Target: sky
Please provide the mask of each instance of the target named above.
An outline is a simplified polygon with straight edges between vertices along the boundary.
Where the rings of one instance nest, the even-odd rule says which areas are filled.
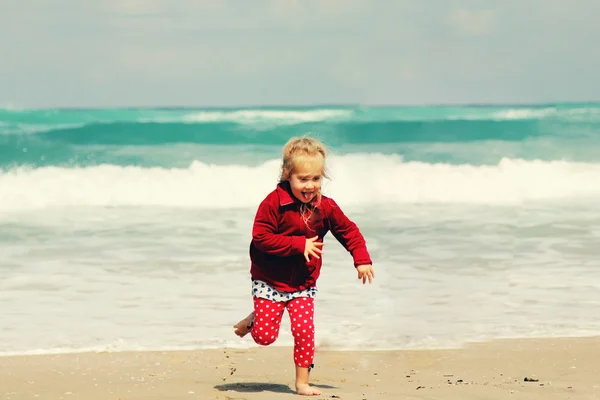
[[[598,49],[600,0],[210,0],[0,0],[0,107],[48,108],[55,107],[235,106],[266,105],[327,104],[403,105],[485,103],[538,103],[600,100],[600,53]]]

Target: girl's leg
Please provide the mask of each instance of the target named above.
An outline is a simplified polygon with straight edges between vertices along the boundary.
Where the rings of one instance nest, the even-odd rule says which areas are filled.
[[[286,307],[290,316],[291,328],[294,339],[294,362],[296,366],[296,389],[298,394],[309,395],[320,395],[321,392],[309,386],[309,376],[314,358],[315,345],[314,312],[314,299],[304,297],[291,300],[288,302]]]
[[[285,303],[254,297],[254,323],[251,330],[251,334],[255,342],[260,345],[267,346],[275,342],[278,336],[283,313],[285,307]]]

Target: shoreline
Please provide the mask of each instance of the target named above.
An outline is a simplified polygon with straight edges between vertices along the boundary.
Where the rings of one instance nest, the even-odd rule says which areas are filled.
[[[248,334],[247,338],[235,338],[236,342],[246,341],[244,345],[226,345],[210,347],[179,348],[175,347],[153,348],[129,348],[119,349],[111,345],[99,346],[98,348],[88,347],[77,349],[41,349],[0,353],[0,361],[4,358],[56,356],[70,356],[100,354],[119,354],[128,353],[132,354],[155,353],[190,353],[224,351],[248,351],[258,348],[265,348],[254,343]],[[329,343],[320,345],[316,343],[316,350],[328,353],[342,352],[347,353],[391,352],[448,351],[459,351],[472,346],[502,342],[570,340],[583,339],[600,339],[600,333],[591,333],[586,335],[507,337],[485,338],[457,343],[453,345],[426,346],[420,347],[412,346],[393,348],[376,348],[370,349],[331,347]],[[286,344],[279,344],[280,340],[267,347],[281,349],[292,348],[293,339],[290,335]]]
[[[292,343],[281,344],[275,343],[267,347],[263,347],[256,344],[250,339],[245,345],[239,346],[197,347],[193,348],[178,347],[152,348],[134,348],[116,349],[109,346],[94,348],[90,347],[78,349],[41,349],[19,352],[10,352],[0,353],[0,361],[4,358],[33,357],[90,355],[99,354],[136,354],[153,353],[157,354],[178,353],[193,353],[227,351],[237,352],[242,351],[250,351],[257,348],[282,349],[292,349]],[[600,334],[591,334],[587,335],[563,336],[505,337],[466,341],[456,345],[421,347],[377,348],[370,349],[330,347],[329,343],[324,345],[316,344],[316,350],[325,353],[378,353],[423,352],[460,351],[472,346],[483,345],[501,342],[542,341],[588,339],[600,338]]]
[[[504,339],[466,344],[463,348],[439,350],[374,350],[360,351],[322,350],[317,348],[311,382],[324,393],[312,398],[373,399],[504,399],[511,395],[519,399],[600,399],[600,362],[600,336],[587,337]],[[208,350],[98,352],[41,355],[0,356],[0,393],[10,400],[37,399],[135,400],[158,399],[277,399],[282,397],[299,398],[294,393],[294,370],[291,346],[263,347],[231,348]]]

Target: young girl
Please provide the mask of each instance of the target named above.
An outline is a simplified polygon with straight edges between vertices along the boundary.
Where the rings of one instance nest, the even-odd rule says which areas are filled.
[[[236,335],[243,337],[249,332],[256,343],[264,346],[272,344],[278,336],[284,308],[288,311],[294,342],[294,361],[296,368],[296,391],[302,395],[320,395],[319,391],[309,385],[309,374],[313,364],[315,346],[314,325],[314,298],[317,292],[316,282],[320,274],[323,239],[329,230],[352,256],[359,280],[372,282],[374,271],[364,238],[357,227],[342,211],[335,201],[321,194],[322,180],[327,177],[325,164],[326,150],[322,143],[312,138],[291,138],[284,147],[280,181],[276,188],[262,201],[255,216],[250,247],[252,290],[254,311],[234,326]]]

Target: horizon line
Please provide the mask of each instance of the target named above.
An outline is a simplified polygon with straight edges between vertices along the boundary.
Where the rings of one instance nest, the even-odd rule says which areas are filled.
[[[416,108],[437,107],[441,108],[446,107],[496,107],[500,106],[507,107],[540,107],[547,106],[600,103],[600,100],[573,100],[569,101],[527,102],[481,102],[431,103],[348,103],[338,102],[274,104],[250,104],[228,105],[154,105],[125,106],[123,105],[105,106],[60,106],[26,107],[16,106],[9,103],[8,105],[0,105],[0,110],[10,111],[37,110],[87,110],[110,109],[205,109],[262,109],[303,108],[342,107],[347,108],[351,107],[358,108]]]

